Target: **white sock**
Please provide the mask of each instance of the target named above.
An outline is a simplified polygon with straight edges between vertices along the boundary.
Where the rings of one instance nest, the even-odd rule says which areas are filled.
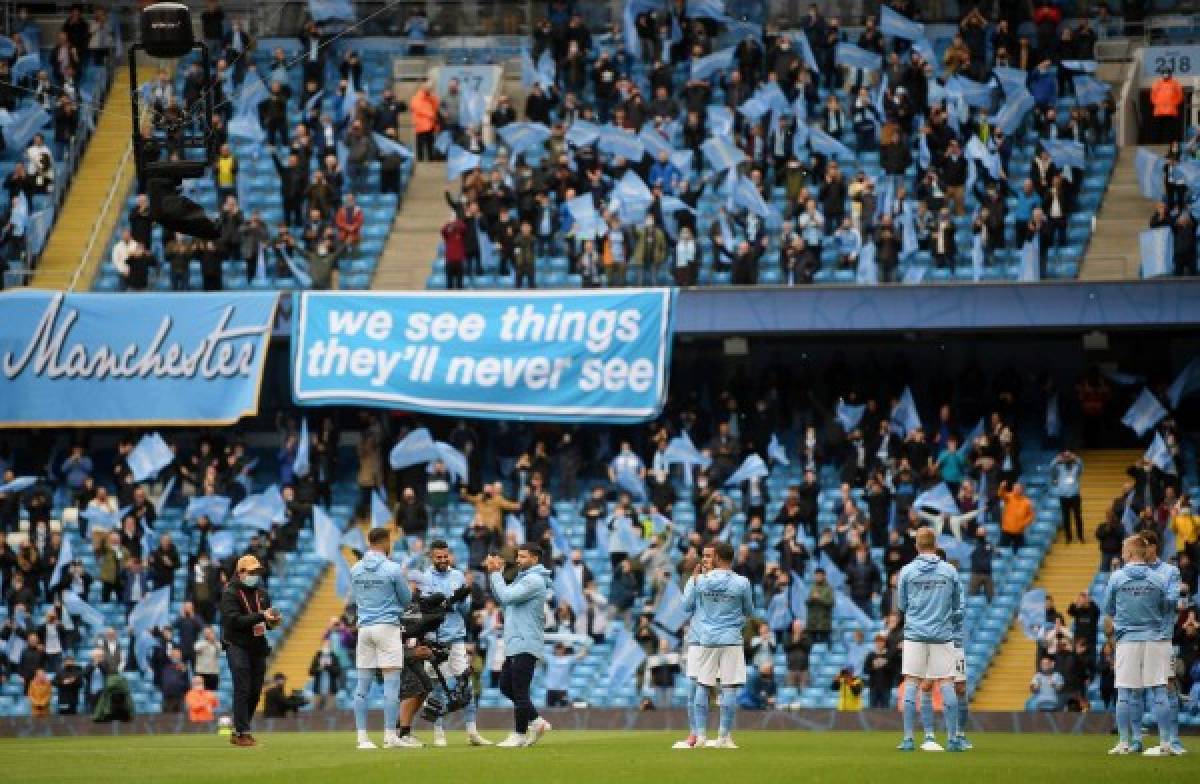
[[[368,733],[364,730],[357,731],[357,738],[358,742],[362,742],[369,741]]]
[[[395,729],[390,729],[385,730],[384,737],[385,741],[394,741],[398,737],[397,733]]]
[[[477,726],[475,722],[468,722],[466,725],[466,730],[468,734],[473,735],[478,734]]]

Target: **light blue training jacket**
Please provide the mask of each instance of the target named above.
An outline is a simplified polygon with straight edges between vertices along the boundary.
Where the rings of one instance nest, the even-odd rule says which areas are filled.
[[[742,633],[747,618],[754,613],[753,590],[747,579],[727,569],[715,569],[690,581],[684,591],[684,608],[692,613],[692,635],[697,644],[706,647],[741,645],[743,641]]]
[[[956,639],[956,616],[961,616],[965,605],[964,591],[959,581],[956,569],[935,555],[921,554],[901,570],[898,581],[898,609],[904,616],[903,639],[916,642],[939,643],[951,642]]]
[[[381,624],[400,625],[400,618],[412,598],[412,593],[406,576],[401,566],[378,552],[370,551],[351,569],[351,599],[357,606],[359,628]]]
[[[1166,580],[1145,563],[1136,563],[1127,565],[1111,574],[1106,591],[1104,605],[1105,613],[1114,619],[1114,636],[1118,642],[1125,641],[1139,642],[1160,640],[1165,621],[1163,617],[1170,615],[1173,604],[1169,597],[1169,590]]]
[[[503,608],[504,619],[503,636],[506,657],[524,653],[532,654],[539,659],[544,658],[544,606],[552,581],[551,572],[539,563],[517,574],[511,584],[505,584],[503,577],[499,572],[494,572],[488,577],[492,593]]]

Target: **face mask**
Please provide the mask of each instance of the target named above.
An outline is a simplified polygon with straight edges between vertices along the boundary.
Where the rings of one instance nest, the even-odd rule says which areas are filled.
[[[247,575],[242,578],[242,582],[246,587],[253,588],[258,586],[260,579],[260,575]]]

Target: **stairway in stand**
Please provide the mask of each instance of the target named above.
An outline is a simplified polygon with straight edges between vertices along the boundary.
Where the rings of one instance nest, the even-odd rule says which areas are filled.
[[[1113,499],[1120,494],[1125,477],[1125,469],[1140,458],[1140,452],[1129,450],[1090,450],[1080,453],[1084,465],[1081,492],[1086,542],[1067,545],[1061,534],[1046,556],[1033,587],[1044,589],[1054,599],[1057,609],[1070,621],[1065,611],[1078,593],[1089,588],[1099,566],[1099,551],[1092,534]],[[975,696],[973,708],[977,710],[1021,710],[1029,696],[1029,682],[1035,670],[1036,644],[1023,633],[1019,621],[1015,620]]]
[[[70,287],[77,270],[83,265],[76,287],[85,290],[90,287],[95,268],[108,247],[107,242],[120,218],[135,168],[131,159],[121,172],[121,181],[116,184],[116,194],[107,210],[102,210],[120,164],[131,143],[132,124],[128,66],[121,66],[114,75],[112,86],[98,119],[95,132],[89,141],[81,163],[72,180],[62,210],[48,239],[32,283],[35,288],[64,290]],[[98,231],[99,239],[88,253],[88,243],[94,231]]]

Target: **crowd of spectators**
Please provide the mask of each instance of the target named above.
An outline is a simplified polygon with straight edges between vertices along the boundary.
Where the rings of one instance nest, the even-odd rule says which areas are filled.
[[[1059,8],[1039,1],[1031,18],[1024,4],[1005,4],[993,19],[972,7],[939,61],[902,38],[882,36],[876,16],[867,16],[860,34],[847,35],[838,16],[825,17],[814,3],[799,20],[767,24],[761,37],[741,29],[729,68],[704,69],[705,57],[716,56],[724,25],[708,18],[690,18],[676,7],[636,17],[636,54],[597,45],[578,14],[537,28],[531,59],[551,58],[554,78],[536,78],[524,105],[523,121],[545,125],[550,134],[538,150],[502,145],[489,171],[477,167],[463,175],[456,217],[444,228],[447,287],[461,287],[467,275],[513,275],[515,285],[534,285],[537,262],[564,255],[584,286],[655,282],[695,285],[708,271],[736,285],[759,283],[760,261],[777,259],[778,283],[811,284],[823,265],[856,272],[862,249],[873,246],[878,281],[896,281],[901,264],[917,251],[928,252],[935,268],[952,269],[982,242],[984,268],[995,268],[999,254],[1038,238],[1038,278],[1047,277],[1051,249],[1067,246],[1069,217],[1078,211],[1084,171],[1042,148],[1024,180],[1008,179],[1011,157],[1024,143],[1022,130],[997,126],[994,112],[1027,89],[1033,100],[1031,127],[1040,139],[1080,142],[1088,152],[1112,136],[1112,97],[1094,97],[1059,115],[1059,95],[1074,95],[1075,62],[1091,60],[1097,35],[1087,18],[1067,25]],[[429,143],[440,129],[469,154],[487,150],[481,127],[464,123],[456,108],[423,126]],[[959,76],[990,87],[987,103],[965,111],[950,94]],[[635,155],[584,130],[606,123],[647,141]],[[879,70],[843,66],[838,46],[851,43],[882,60]],[[500,135],[519,118],[502,95],[487,118]],[[700,151],[711,138],[730,143],[742,162],[728,165]],[[857,163],[813,141],[813,129],[858,153]],[[697,209],[705,195],[727,197],[714,216]],[[633,194],[644,193],[645,210],[630,208],[629,173],[636,175]],[[587,196],[599,220],[580,220],[578,198]],[[888,6],[919,18],[917,3],[889,2]],[[732,176],[746,177],[753,195],[731,187]],[[864,155],[878,155],[878,176],[869,175]],[[783,189],[782,211],[770,207],[775,189]],[[1020,84],[1013,84],[1006,69],[1020,69]],[[687,163],[672,153],[694,152]]]

